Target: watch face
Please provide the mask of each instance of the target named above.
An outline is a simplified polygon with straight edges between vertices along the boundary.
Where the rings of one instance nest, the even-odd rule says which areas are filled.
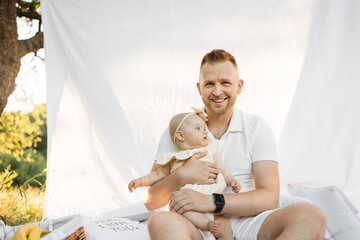
[[[224,204],[225,200],[224,201],[224,196],[221,194],[216,194],[214,195],[215,197],[215,202],[218,204]]]
[[[216,209],[215,209],[214,213],[220,213],[222,210],[225,204],[225,199],[223,195],[221,194],[213,193],[215,205],[216,205]]]

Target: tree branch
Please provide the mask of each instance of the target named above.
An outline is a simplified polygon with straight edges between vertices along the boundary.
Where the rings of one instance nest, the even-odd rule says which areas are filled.
[[[35,19],[41,21],[41,15],[39,14],[35,11],[28,11],[21,8],[17,8],[16,10],[18,18],[19,17],[25,17],[30,19],[33,20]]]
[[[27,54],[28,53],[32,52],[36,53],[39,49],[43,48],[44,43],[43,36],[43,32],[38,32],[34,37],[27,39],[18,41],[19,47],[19,56],[20,58]]]
[[[39,7],[39,1],[36,1],[28,2],[21,0],[17,0],[17,4],[16,11],[18,17],[25,17],[30,19],[31,20],[36,19],[40,21],[41,21],[41,15],[36,11]]]
[[[24,8],[33,8],[34,4],[33,6],[34,3],[30,2],[27,2],[22,0],[18,0],[16,1],[19,5],[20,6]]]

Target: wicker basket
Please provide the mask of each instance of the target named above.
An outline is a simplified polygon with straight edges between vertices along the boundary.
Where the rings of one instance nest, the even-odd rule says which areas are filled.
[[[84,227],[82,226],[73,233],[64,239],[65,240],[86,240],[86,236]]]

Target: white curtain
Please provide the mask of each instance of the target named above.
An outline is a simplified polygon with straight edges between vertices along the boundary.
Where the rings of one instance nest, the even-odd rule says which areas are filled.
[[[127,189],[127,183],[133,178],[149,172],[153,162],[158,140],[172,115],[202,104],[196,88],[200,62],[203,55],[215,48],[223,48],[235,56],[245,85],[236,105],[244,111],[263,116],[271,125],[280,144],[280,164],[282,184],[293,183],[333,184],[357,192],[360,178],[355,173],[360,171],[359,128],[356,123],[359,118],[359,111],[356,107],[360,83],[355,81],[360,75],[356,65],[359,61],[359,0],[260,1],[174,1],[149,1],[41,0],[44,25],[47,84],[48,138],[48,168],[45,210],[45,217],[57,217],[78,213],[94,215],[143,199],[143,189],[130,194]]]
[[[360,210],[360,118],[360,33],[360,1],[345,0],[347,1],[318,1],[315,8],[309,44],[297,87],[279,143],[281,156],[284,163],[281,169],[283,183],[299,183],[309,185],[336,185],[344,191],[356,206]]]

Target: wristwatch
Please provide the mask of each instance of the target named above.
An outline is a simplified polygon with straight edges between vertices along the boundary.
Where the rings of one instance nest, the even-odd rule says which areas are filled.
[[[216,204],[216,208],[214,212],[215,213],[220,213],[222,210],[225,204],[225,199],[223,195],[224,194],[220,194],[215,193],[211,194],[213,195],[215,206]]]

